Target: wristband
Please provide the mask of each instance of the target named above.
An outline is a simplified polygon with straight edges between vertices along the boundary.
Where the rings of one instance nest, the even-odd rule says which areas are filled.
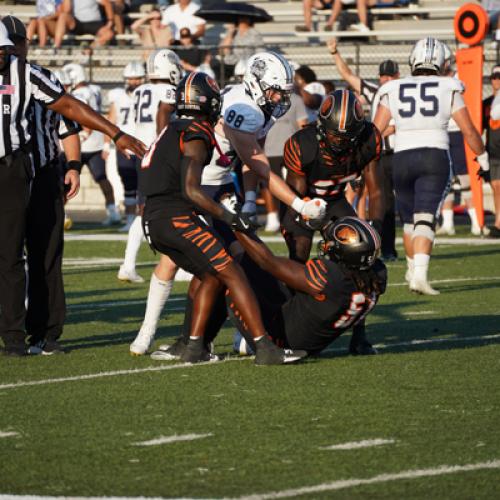
[[[115,134],[116,135],[112,137],[112,141],[115,143],[123,136],[126,134],[121,130],[120,130]]]
[[[79,173],[81,172],[82,166],[81,162],[76,160],[72,160],[67,162],[67,171],[72,170],[74,170],[78,172]]]
[[[292,200],[291,208],[300,214],[301,214],[303,209],[305,205],[305,201],[298,197],[295,197],[293,201]]]
[[[338,52],[337,48],[335,51],[330,51],[330,54],[333,55],[337,54]]]

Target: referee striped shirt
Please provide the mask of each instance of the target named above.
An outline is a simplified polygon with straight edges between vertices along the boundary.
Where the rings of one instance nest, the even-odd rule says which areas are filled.
[[[49,79],[39,66],[30,64],[14,56],[10,56],[4,69],[0,71],[0,159],[28,145],[31,138],[31,126],[29,122],[31,110],[30,100],[33,98],[35,102],[47,105],[53,103],[65,93],[61,85]]]
[[[36,171],[58,160],[60,152],[59,141],[71,135],[78,134],[81,130],[80,125],[47,108],[38,102],[34,100],[33,113],[33,120],[31,120],[33,128],[32,134],[33,138],[33,160]],[[55,75],[45,68],[40,68],[41,72],[54,83],[60,84]]]

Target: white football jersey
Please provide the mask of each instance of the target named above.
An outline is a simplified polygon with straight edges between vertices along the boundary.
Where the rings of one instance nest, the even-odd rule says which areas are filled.
[[[126,91],[123,87],[111,89],[108,93],[108,100],[110,105],[114,105],[116,116],[116,125],[124,132],[135,137],[135,124],[134,105],[133,94]]]
[[[426,148],[449,149],[448,124],[452,113],[465,106],[461,94],[464,89],[462,83],[456,78],[436,76],[411,76],[406,78],[389,81],[380,88],[380,104],[388,107],[395,122],[394,148],[396,152],[411,149]]]
[[[101,113],[101,108],[102,100],[100,88],[96,85],[86,85],[75,89],[71,94],[74,97],[85,103],[98,113]],[[83,140],[81,144],[81,149],[82,153],[102,151],[104,142],[104,138],[102,133],[97,131],[91,131],[87,139]]]
[[[246,91],[244,84],[237,84],[225,87],[221,93],[222,99],[221,117],[226,125],[235,130],[245,132],[252,133],[256,135],[257,140],[264,139],[276,120],[275,116],[267,120],[266,117],[260,108]],[[230,173],[230,168],[217,165],[219,157],[217,150],[215,150],[210,163],[204,168],[202,178],[202,184],[215,185],[222,185],[232,182],[232,177]],[[222,151],[226,153],[233,149],[230,143],[224,136],[222,127],[218,124],[216,128],[216,139]]]
[[[135,137],[142,141],[148,147],[153,143],[157,136],[157,130],[156,117],[160,102],[175,105],[175,86],[163,83],[145,83],[136,88],[133,93],[134,109],[135,131]]]

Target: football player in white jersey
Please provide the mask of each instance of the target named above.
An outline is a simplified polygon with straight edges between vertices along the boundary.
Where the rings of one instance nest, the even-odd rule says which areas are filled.
[[[144,64],[139,61],[132,61],[125,66],[123,74],[125,82],[125,86],[112,89],[108,92],[109,109],[107,118],[113,123],[120,127],[120,129],[133,136],[135,135],[135,118],[133,93],[136,88],[143,84],[146,76]],[[118,230],[121,232],[128,232],[136,216],[137,206],[137,175],[136,166],[137,160],[135,155],[132,155],[128,158],[120,152],[116,150],[116,158],[118,171],[124,188],[124,200],[126,219],[126,224]],[[110,141],[106,136],[103,151],[103,157],[106,162],[109,155],[110,147]]]
[[[442,43],[429,37],[416,42],[410,56],[410,63],[412,76],[386,83],[379,89],[380,103],[373,122],[383,134],[392,117],[395,122],[393,173],[396,196],[404,231],[403,237],[408,266],[406,276],[411,291],[428,295],[436,295],[440,292],[432,288],[428,281],[428,267],[435,235],[435,218],[443,198],[450,174],[448,124],[450,117],[454,119],[470,147],[478,155],[478,161],[481,166],[488,160],[481,137],[473,125],[462,96],[464,88],[461,82],[454,78],[440,76],[444,62],[444,49]]]
[[[104,144],[104,135],[100,132],[91,130],[84,127],[80,133],[81,145],[81,157],[82,165],[87,165],[91,173],[94,180],[99,186],[104,196],[105,200],[107,215],[102,224],[105,225],[118,224],[121,220],[121,216],[115,204],[114,192],[112,186],[107,177],[105,161],[102,157],[102,152]],[[84,68],[79,64],[75,63],[71,63],[63,66],[63,71],[67,76],[70,82],[70,91],[73,96],[90,106],[96,112],[100,113],[102,101],[100,92],[100,88],[96,85],[90,85],[87,81]]]

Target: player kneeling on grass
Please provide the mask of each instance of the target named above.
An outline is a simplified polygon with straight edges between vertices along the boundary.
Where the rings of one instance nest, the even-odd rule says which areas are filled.
[[[310,354],[317,354],[326,348],[347,329],[365,329],[364,319],[373,308],[386,287],[387,273],[385,265],[377,257],[380,252],[380,237],[370,224],[354,216],[346,216],[329,223],[322,229],[323,240],[320,244],[321,256],[303,264],[291,259],[275,256],[264,243],[254,236],[236,231],[238,239],[251,259],[261,268],[260,272],[243,260],[242,265],[258,298],[266,330],[277,345],[296,352],[303,350]],[[254,343],[240,311],[229,293],[228,300],[230,316],[250,347],[254,348]]]
[[[142,163],[139,178],[139,190],[146,198],[144,213],[144,229],[149,242],[158,251],[168,256],[179,266],[194,274],[201,281],[193,298],[193,310],[189,341],[180,355],[181,359],[188,362],[211,361],[213,357],[203,342],[205,327],[220,288],[228,287],[256,344],[256,364],[279,364],[293,360],[268,339],[265,331],[256,299],[242,270],[227,253],[218,235],[197,215],[196,211],[223,220],[233,228],[246,231],[252,227],[247,216],[231,212],[206,195],[201,188],[201,177],[204,166],[209,164],[215,144],[213,126],[219,115],[221,103],[220,92],[215,81],[204,73],[196,72],[189,75],[180,82],[176,91],[176,113],[179,118],[163,131],[152,145],[148,154],[149,158]]]

